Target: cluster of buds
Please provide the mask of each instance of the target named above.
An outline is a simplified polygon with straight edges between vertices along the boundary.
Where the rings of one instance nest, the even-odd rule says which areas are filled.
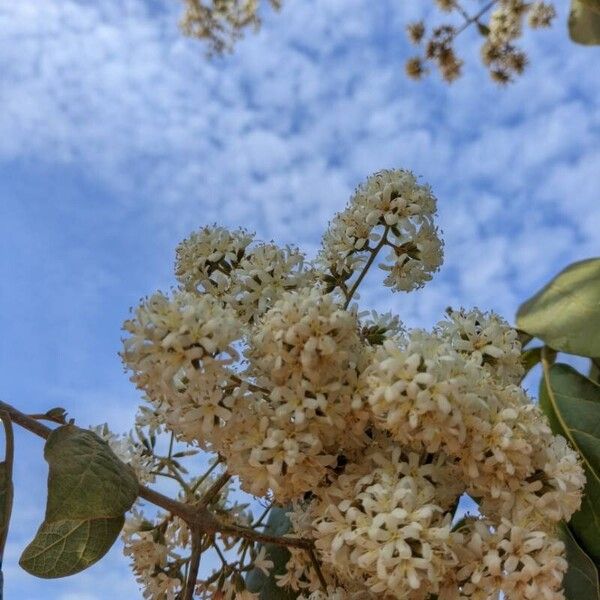
[[[257,29],[261,22],[260,16],[261,0],[185,0],[185,12],[181,22],[182,30],[186,35],[204,40],[208,43],[210,52],[214,54],[221,54],[232,49],[235,43],[243,34],[244,30],[251,28]],[[276,10],[281,7],[281,0],[266,0]]]
[[[557,13],[551,4],[539,0],[528,2],[524,0],[492,0],[483,6],[475,7],[470,11],[458,0],[435,0],[440,10],[456,18],[456,24],[446,23],[433,27],[429,35],[423,20],[408,25],[407,32],[409,41],[423,49],[421,55],[409,59],[406,64],[407,74],[414,79],[420,79],[427,71],[426,62],[435,63],[445,81],[451,82],[460,76],[463,62],[455,53],[454,43],[457,36],[473,24],[484,38],[481,50],[482,61],[494,81],[501,84],[509,83],[517,76],[522,74],[527,64],[527,55],[516,45],[516,41],[520,38],[526,25],[533,29],[549,27]]]

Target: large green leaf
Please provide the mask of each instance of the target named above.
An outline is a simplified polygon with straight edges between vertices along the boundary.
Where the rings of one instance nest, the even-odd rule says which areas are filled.
[[[572,0],[568,24],[570,37],[572,41],[584,45],[600,45],[600,13],[598,10],[596,0]]]
[[[566,556],[568,563],[568,570],[563,581],[563,586],[567,600],[600,600],[600,585],[598,571],[593,561],[584,551],[578,543],[570,529],[569,526],[563,526],[561,534],[566,550]]]
[[[285,566],[291,556],[287,548],[271,544],[266,544],[266,557],[273,561],[274,565],[268,576],[258,569],[254,569],[248,573],[245,584],[250,592],[258,593],[260,600],[292,600],[298,597],[299,592],[295,592],[289,588],[284,588],[277,586],[276,575],[283,575],[286,571]],[[265,530],[270,535],[282,536],[289,532],[291,524],[287,516],[288,508],[275,507],[271,509]]]
[[[570,525],[575,536],[586,552],[596,561],[600,561],[600,387],[568,365],[558,363],[546,370],[540,388],[540,405],[549,418],[553,431],[564,436],[582,456],[587,481],[581,510],[573,516]]]
[[[517,324],[518,328],[542,340],[553,349],[573,354],[592,357],[600,356],[600,257],[572,264],[560,273],[548,284],[534,296],[521,305],[517,314]]]
[[[33,575],[48,578],[61,577],[79,572],[97,561],[110,549],[123,525],[124,514],[132,505],[137,497],[139,485],[132,469],[120,461],[105,442],[94,433],[71,425],[66,425],[53,431],[46,443],[44,454],[49,464],[48,497],[45,518],[34,539],[25,550],[20,561],[21,566]]]

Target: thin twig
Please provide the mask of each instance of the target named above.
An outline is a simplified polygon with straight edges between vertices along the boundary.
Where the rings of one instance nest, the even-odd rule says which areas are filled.
[[[270,391],[267,389],[247,381],[242,380],[241,378],[235,375],[230,375],[230,379],[236,383],[240,385],[246,385],[249,390],[257,392],[266,394],[270,394]]]
[[[317,557],[315,553],[314,548],[310,547],[307,551],[311,561],[312,565],[315,570],[319,580],[324,592],[327,592],[327,583],[324,577],[319,564]]]
[[[0,568],[1,568],[8,531],[12,509],[13,497],[13,483],[12,479],[14,459],[14,434],[10,414],[3,410],[0,414],[5,435],[5,440],[4,473],[3,472],[5,490],[4,491],[3,513],[0,517],[2,526],[0,530]],[[2,594],[2,590],[0,588],[0,598]]]
[[[452,37],[455,38],[472,24],[478,22],[480,18],[494,6],[499,0],[492,0],[486,4],[479,12],[472,16],[467,18],[463,14],[463,18],[465,18],[465,23],[455,31]]]
[[[198,531],[192,531],[192,550],[189,564],[189,568],[186,581],[184,600],[193,600],[194,593],[198,577],[202,547],[202,533]]]
[[[206,479],[222,461],[222,458],[219,456],[215,462],[210,467],[191,487],[191,492],[194,493]]]
[[[216,480],[206,492],[200,500],[197,506],[204,508],[208,506],[215,499],[222,489],[230,480],[232,476],[227,472],[225,472]]]
[[[218,531],[222,534],[243,538],[248,540],[265,544],[272,544],[284,547],[292,547],[308,549],[314,545],[310,539],[289,537],[282,537],[261,533],[249,528],[235,524],[225,523],[219,523]]]
[[[376,258],[379,252],[387,242],[387,235],[389,231],[389,226],[386,226],[380,242],[371,250],[371,255],[363,268],[363,269],[349,291],[344,305],[344,309],[347,309],[353,296]]]
[[[67,424],[64,418],[56,417],[51,416],[46,413],[42,414],[38,413],[30,414],[28,416],[34,419],[39,420],[44,420],[55,423],[61,425]]]

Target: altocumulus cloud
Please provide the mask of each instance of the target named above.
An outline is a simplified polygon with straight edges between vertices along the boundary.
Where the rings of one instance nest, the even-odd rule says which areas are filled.
[[[181,37],[176,28],[178,3],[130,1],[106,6],[70,0],[40,4],[27,0],[1,7],[2,105],[0,155],[3,159],[30,158],[50,164],[75,164],[122,193],[123,202],[143,200],[159,220],[168,211],[170,223],[182,231],[196,224],[200,206],[203,220],[242,221],[269,237],[314,246],[317,233],[359,180],[377,168],[402,165],[413,169],[431,183],[439,196],[448,249],[447,270],[459,299],[480,290],[479,302],[501,299],[500,309],[513,300],[508,280],[528,286],[532,263],[551,253],[547,265],[590,251],[600,209],[589,181],[600,166],[596,143],[599,130],[598,78],[589,77],[589,52],[568,43],[561,21],[551,33],[534,34],[527,39],[532,65],[525,77],[507,90],[494,89],[477,63],[477,38],[465,36],[463,50],[470,60],[466,77],[449,89],[432,79],[418,86],[404,79],[401,66],[408,52],[402,27],[418,10],[395,0],[289,1],[280,15],[268,13],[263,31],[240,44],[234,57],[207,62],[198,43]],[[519,259],[523,253],[528,280],[522,281]],[[538,282],[548,273],[544,267],[533,268]],[[539,256],[531,256],[530,236],[536,239]]]
[[[288,0],[280,14],[267,13],[262,31],[241,41],[234,55],[208,62],[198,41],[184,39],[176,28],[180,5],[172,0],[102,2],[66,0],[2,2],[0,8],[0,166],[33,176],[39,171],[78,173],[107,193],[105,199],[91,198],[86,188],[64,200],[48,195],[48,215],[59,204],[66,220],[75,213],[91,232],[95,219],[113,229],[96,243],[109,258],[98,261],[86,245],[60,248],[66,263],[45,269],[46,294],[60,290],[81,302],[63,307],[54,326],[70,339],[95,339],[125,315],[125,300],[116,294],[106,299],[106,289],[116,289],[128,276],[139,283],[129,299],[170,283],[161,275],[151,282],[141,274],[163,269],[166,259],[158,252],[198,225],[214,221],[253,228],[262,236],[315,251],[320,233],[335,210],[341,209],[355,185],[375,169],[400,166],[412,169],[432,185],[440,203],[440,221],[446,243],[446,263],[439,277],[420,293],[384,298],[370,285],[362,296],[370,304],[399,311],[410,324],[434,322],[449,303],[495,308],[510,319],[519,301],[565,264],[597,252],[600,212],[596,186],[600,169],[600,77],[590,70],[598,51],[573,46],[566,40],[564,6],[555,29],[527,37],[531,66],[522,79],[508,89],[496,89],[478,63],[478,39],[475,31],[461,39],[461,51],[469,58],[465,77],[449,88],[433,77],[418,85],[403,77],[403,62],[411,51],[404,38],[404,24],[425,9],[422,3],[385,0]],[[15,568],[6,573],[11,588],[25,590],[27,598],[68,598],[105,598],[93,582],[108,582],[120,598],[134,590],[118,553],[87,574],[51,588],[29,580]],[[114,393],[115,386],[99,377],[93,384],[60,376],[56,395],[94,407],[83,414],[95,416],[103,406],[117,407],[116,401],[102,400]],[[123,239],[140,219],[164,243],[144,252],[144,263],[120,258],[114,239]],[[21,258],[25,272],[47,245],[44,239],[30,237],[35,225],[16,218],[10,235],[35,249]],[[81,350],[60,354],[64,369],[89,374],[98,359]],[[39,293],[39,280],[24,278],[19,284],[22,295]],[[87,272],[88,279],[64,285],[73,269]],[[17,535],[7,558],[13,565],[23,540]],[[18,518],[31,529],[38,516],[26,511]],[[9,196],[7,215],[19,211],[17,196]],[[103,312],[104,302],[120,303],[118,314]],[[36,333],[42,338],[56,335],[51,328]],[[59,224],[49,219],[42,223],[51,229]],[[43,468],[34,472],[43,484]]]

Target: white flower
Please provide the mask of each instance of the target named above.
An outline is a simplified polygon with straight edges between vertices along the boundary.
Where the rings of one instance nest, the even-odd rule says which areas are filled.
[[[254,567],[262,571],[264,575],[269,576],[270,570],[273,568],[274,564],[272,560],[266,558],[266,554],[267,550],[265,546],[261,546],[261,547],[258,553],[254,558],[253,563]]]

